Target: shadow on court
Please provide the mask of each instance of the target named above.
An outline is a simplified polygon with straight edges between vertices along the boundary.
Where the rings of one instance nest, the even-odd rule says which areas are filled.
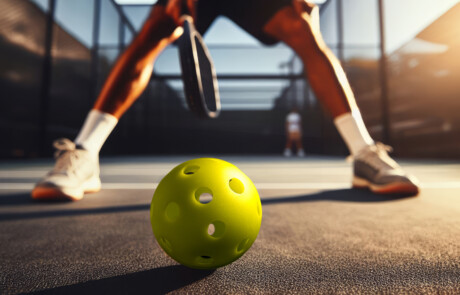
[[[2,207],[7,206],[28,205],[34,203],[31,197],[29,192],[25,193],[17,193],[5,195],[0,196],[0,206]]]
[[[201,270],[191,269],[181,265],[175,265],[171,266],[161,267],[150,270],[91,281],[60,287],[40,291],[32,294],[123,294],[164,294],[181,288],[203,279],[211,274],[216,270]]]
[[[390,196],[378,195],[366,190],[343,189],[341,190],[333,190],[310,194],[295,196],[284,196],[262,199],[262,205],[268,205],[286,203],[308,202],[319,201],[361,202],[368,203],[395,201],[409,197],[404,195],[398,196]],[[4,213],[0,214],[0,221],[20,220],[29,219],[46,218],[70,216],[78,216],[98,214],[121,213],[125,212],[146,211],[150,210],[150,204],[138,204],[136,205],[131,205],[91,208],[66,209],[26,212]],[[0,201],[0,206],[17,205],[37,205],[38,208],[48,204],[62,204],[62,201],[56,202],[36,202],[31,200],[28,193],[1,196]]]
[[[283,196],[270,198],[266,199],[262,199],[262,204],[265,205],[284,203],[308,202],[313,201],[330,201],[353,202],[375,203],[376,202],[386,202],[400,200],[414,196],[406,195],[393,195],[389,196],[385,195],[379,195],[375,194],[368,190],[342,189],[338,190],[325,191],[317,193],[295,196]]]
[[[0,215],[0,221],[17,220],[28,219],[43,218],[47,218],[69,216],[75,216],[90,215],[99,214],[118,213],[140,211],[146,211],[150,210],[150,204],[143,204],[139,205],[135,205],[119,206],[96,208],[91,208],[69,209],[59,210],[45,211],[41,211],[18,213],[4,213]]]

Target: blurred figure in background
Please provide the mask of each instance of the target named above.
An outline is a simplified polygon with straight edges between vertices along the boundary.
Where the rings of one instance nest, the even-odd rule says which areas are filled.
[[[56,166],[33,188],[32,195],[34,199],[63,199],[80,200],[85,193],[99,191],[101,187],[99,172],[99,151],[121,117],[146,88],[152,73],[154,62],[162,50],[181,36],[181,18],[183,5],[187,5],[193,17],[197,30],[203,35],[218,16],[226,16],[264,44],[272,45],[281,41],[293,49],[303,62],[306,76],[317,97],[332,116],[340,134],[347,145],[354,160],[352,186],[358,188],[367,188],[377,193],[390,194],[418,194],[417,180],[403,171],[397,163],[388,156],[386,147],[382,144],[374,142],[367,131],[356,103],[355,98],[341,64],[324,42],[319,27],[319,7],[305,0],[158,0],[141,30],[126,51],[119,57],[105,83],[93,108],[89,113],[74,143],[67,139],[56,141]]]
[[[288,157],[292,156],[292,147],[294,143],[296,147],[297,156],[301,157],[305,156],[302,143],[302,120],[301,116],[298,111],[297,107],[293,107],[286,117],[286,125],[285,123],[286,131],[286,144],[284,152],[284,156]]]

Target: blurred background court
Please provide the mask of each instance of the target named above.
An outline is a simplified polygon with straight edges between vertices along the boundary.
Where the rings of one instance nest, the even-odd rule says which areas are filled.
[[[460,86],[460,4],[455,0],[430,1],[364,0],[317,0],[321,8],[321,27],[326,41],[343,63],[371,134],[375,139],[393,145],[396,156],[418,158],[460,158]],[[102,151],[102,155],[140,154],[144,155],[209,153],[240,154],[281,154],[285,143],[284,122],[286,114],[295,103],[300,107],[303,119],[303,141],[307,154],[346,155],[346,150],[328,115],[324,113],[303,76],[302,64],[289,48],[282,44],[266,48],[225,18],[219,18],[205,36],[216,65],[223,105],[222,116],[215,120],[201,121],[188,111],[184,100],[176,46],[168,47],[156,63],[154,75],[146,91],[122,119]],[[1,0],[0,5],[0,131],[2,138],[0,158],[32,158],[52,155],[51,141],[60,137],[74,139],[113,63],[140,28],[154,1],[69,0]]]

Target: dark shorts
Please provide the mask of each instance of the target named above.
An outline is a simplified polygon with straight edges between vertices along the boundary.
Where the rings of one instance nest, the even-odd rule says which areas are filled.
[[[264,33],[263,28],[268,21],[281,9],[286,6],[291,5],[292,0],[198,0],[196,15],[195,25],[198,31],[203,35],[218,16],[223,16],[227,17],[261,42],[267,45],[275,44],[279,41]],[[157,5],[166,5],[168,0],[158,0]]]

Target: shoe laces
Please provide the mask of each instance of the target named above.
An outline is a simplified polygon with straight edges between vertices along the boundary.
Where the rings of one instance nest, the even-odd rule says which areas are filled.
[[[380,171],[382,169],[398,169],[399,165],[387,154],[393,151],[393,148],[380,142],[378,142],[373,145],[368,147],[363,148],[354,158],[359,160],[363,162]]]
[[[64,138],[53,141],[53,145],[56,150],[54,154],[54,158],[56,159],[56,163],[54,169],[49,173],[54,174],[66,174],[69,172],[76,174],[76,164],[81,157],[79,152],[76,148],[76,146],[71,140]]]

